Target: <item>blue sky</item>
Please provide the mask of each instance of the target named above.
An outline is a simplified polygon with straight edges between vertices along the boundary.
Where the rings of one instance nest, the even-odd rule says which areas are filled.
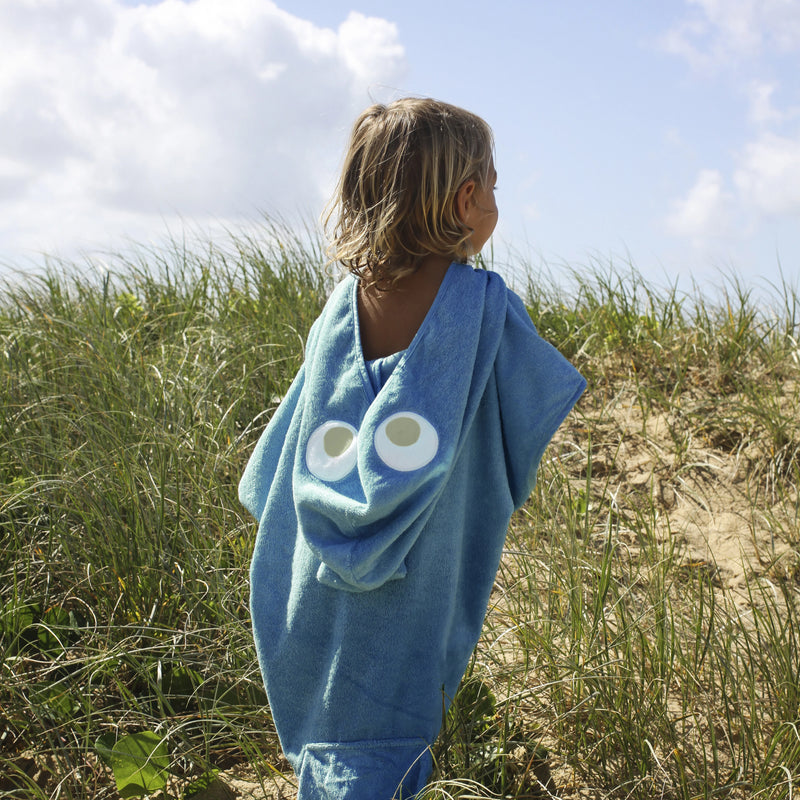
[[[0,21],[0,261],[22,267],[36,261],[41,250],[65,256],[119,249],[127,239],[149,243],[184,230],[249,229],[263,212],[289,219],[316,220],[335,179],[351,121],[364,106],[408,94],[434,96],[466,107],[484,116],[496,132],[500,220],[494,239],[496,259],[559,271],[612,260],[622,268],[628,261],[656,283],[718,285],[720,272],[733,270],[748,284],[779,280],[779,262],[790,283],[800,277],[800,0],[524,1],[438,3],[429,1],[341,0],[160,0],[2,0]]]

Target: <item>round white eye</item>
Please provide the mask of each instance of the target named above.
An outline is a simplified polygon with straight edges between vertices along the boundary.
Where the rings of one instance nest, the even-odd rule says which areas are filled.
[[[399,412],[386,419],[378,428],[375,435],[375,447],[379,456],[386,465],[398,471],[412,471],[427,465],[434,457],[438,449],[438,435],[432,425],[420,415],[412,412]]]
[[[309,438],[306,450],[306,463],[309,471],[319,479],[330,482],[339,480],[346,476],[355,466],[357,458],[357,430],[347,423],[339,421],[329,421],[317,428]]]

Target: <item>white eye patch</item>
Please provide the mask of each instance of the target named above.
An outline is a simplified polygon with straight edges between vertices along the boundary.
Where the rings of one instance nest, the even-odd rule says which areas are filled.
[[[432,425],[421,416],[413,412],[399,412],[390,416],[377,428],[374,441],[377,454],[387,466],[399,471],[412,471],[427,465],[434,457],[438,449],[438,435]]]
[[[429,463],[438,452],[438,435],[432,425],[420,415],[413,412],[399,412],[390,416],[377,428],[374,439],[375,449],[380,459],[389,467],[397,471],[407,472],[419,469]],[[315,477],[327,482],[334,482],[342,479],[356,466],[357,457],[358,431],[351,425],[342,421],[331,420],[318,427],[309,438],[306,450],[306,463],[309,470]]]
[[[358,433],[354,427],[342,421],[329,421],[317,428],[309,438],[306,450],[306,463],[310,472],[321,480],[328,482],[340,480],[352,470],[357,461],[357,443]]]

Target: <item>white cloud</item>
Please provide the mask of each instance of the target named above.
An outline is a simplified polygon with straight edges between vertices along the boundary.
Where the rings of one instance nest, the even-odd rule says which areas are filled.
[[[749,116],[751,121],[760,126],[781,123],[787,116],[785,112],[780,111],[774,107],[772,100],[776,87],[774,83],[768,83],[761,81],[755,80],[750,82],[747,88],[750,104]]]
[[[686,0],[693,8],[688,16],[677,24],[662,37],[661,44],[668,52],[684,57],[695,69],[706,70],[730,64],[743,58],[754,57],[769,48],[782,52],[796,51],[800,46],[800,4],[794,0]]]
[[[732,194],[725,189],[723,176],[718,170],[705,169],[700,172],[694,185],[683,199],[674,203],[672,212],[666,220],[668,230],[675,235],[699,240],[726,235],[730,229]]]
[[[692,66],[701,70],[726,69],[736,82],[737,96],[746,98],[746,111],[741,118],[751,124],[740,128],[745,133],[734,152],[735,166],[724,174],[716,169],[703,169],[684,197],[673,203],[672,211],[666,220],[668,229],[675,235],[690,238],[697,244],[706,244],[712,239],[722,237],[737,240],[757,234],[766,218],[782,223],[796,218],[800,210],[800,134],[791,127],[800,114],[799,107],[788,105],[794,98],[795,84],[784,80],[789,94],[775,78],[775,66],[789,63],[788,74],[796,73],[796,53],[800,52],[800,4],[794,0],[686,0],[695,11],[665,36],[663,43],[668,50],[687,59]],[[764,66],[777,54],[783,59],[769,67]],[[771,75],[769,79],[760,78],[759,73]]]
[[[800,216],[800,137],[794,139],[766,133],[757,140],[748,144],[744,149],[739,166],[734,175],[734,180],[739,193],[740,202],[759,216],[777,217],[782,216]]]
[[[387,61],[403,62],[404,52],[402,45],[397,41],[397,31],[395,25],[380,19],[369,19],[357,12],[352,12],[339,28],[338,44],[338,53],[354,74],[363,83],[367,85],[374,81],[374,76],[385,71],[384,66]]]
[[[0,16],[0,248],[47,247],[49,243],[110,239],[122,232],[146,230],[176,216],[225,220],[266,210],[289,215],[295,211],[318,212],[352,120],[359,110],[400,80],[405,70],[405,55],[394,24],[352,12],[336,30],[322,28],[282,10],[269,0],[164,0],[158,5],[127,7],[118,0],[2,0]]]
[[[726,188],[726,179],[720,171],[706,168],[700,172],[693,186],[683,198],[673,203],[673,210],[666,220],[667,229],[674,235],[692,239],[697,245],[718,237],[736,238],[756,232],[764,220],[786,222],[800,218],[800,137],[793,138],[765,132],[756,140],[746,144],[737,156],[737,165],[733,171],[730,190]]]

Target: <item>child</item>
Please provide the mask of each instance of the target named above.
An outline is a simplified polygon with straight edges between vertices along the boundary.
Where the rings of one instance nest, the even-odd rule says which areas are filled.
[[[258,656],[280,742],[299,779],[299,800],[387,800],[411,797],[424,787],[432,768],[430,749],[479,637],[511,514],[528,499],[545,446],[585,387],[584,378],[553,348],[538,337],[523,303],[494,272],[473,269],[464,262],[479,252],[496,225],[492,133],[483,120],[461,109],[428,99],[407,99],[367,109],[355,124],[330,219],[335,219],[331,254],[352,273],[337,286],[309,334],[303,366],[260,439],[241,479],[239,498],[260,523],[251,566],[251,609]]]

